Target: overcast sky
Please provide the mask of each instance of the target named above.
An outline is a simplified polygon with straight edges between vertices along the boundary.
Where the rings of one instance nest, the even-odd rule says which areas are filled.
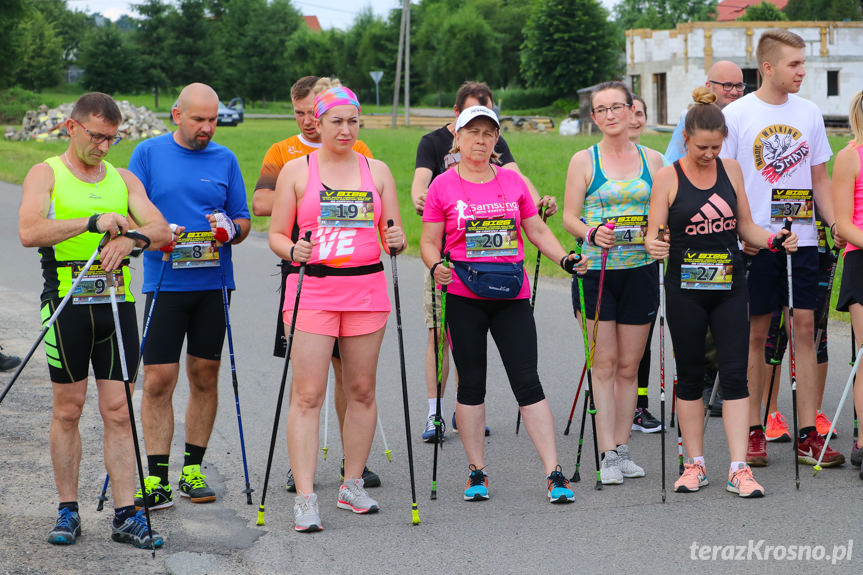
[[[293,4],[305,15],[316,15],[323,28],[349,28],[354,19],[364,7],[371,6],[375,14],[385,16],[392,9],[401,6],[401,0],[292,0]],[[67,0],[67,4],[71,9],[84,11],[89,13],[98,12],[112,20],[116,20],[123,14],[132,14],[131,5],[138,0]],[[600,0],[607,7],[613,6],[616,0]]]

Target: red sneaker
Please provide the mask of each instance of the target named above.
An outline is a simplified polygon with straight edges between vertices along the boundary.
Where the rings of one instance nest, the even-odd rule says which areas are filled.
[[[810,432],[804,440],[798,442],[798,462],[811,465],[816,465],[823,449],[825,445],[825,439],[818,434],[817,429]],[[821,467],[831,467],[841,465],[845,463],[845,459],[844,455],[834,450],[828,445],[821,462]]]
[[[768,458],[766,450],[766,439],[763,429],[758,429],[750,431],[747,452],[746,461],[748,465],[758,467],[766,466],[768,462]]]
[[[779,442],[777,443],[791,442],[792,438],[789,428],[783,415],[777,411],[769,415],[767,422],[765,435],[768,442]]]

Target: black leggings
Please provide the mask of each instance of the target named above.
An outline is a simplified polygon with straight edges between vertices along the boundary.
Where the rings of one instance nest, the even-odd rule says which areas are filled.
[[[520,406],[532,405],[545,398],[537,371],[537,334],[533,315],[528,299],[508,300],[481,300],[449,294],[446,299],[446,321],[453,358],[459,375],[457,401],[464,405],[480,405],[484,403],[486,391],[487,351],[487,335],[489,330],[498,348],[514,394]]]
[[[748,397],[747,374],[749,339],[748,292],[745,281],[737,281],[731,291],[682,290],[677,281],[666,285],[667,316],[676,358],[679,379],[677,394],[680,399],[691,401],[701,399],[704,385],[705,361],[705,337],[709,326],[714,337],[718,351],[719,375],[723,400],[734,400]]]

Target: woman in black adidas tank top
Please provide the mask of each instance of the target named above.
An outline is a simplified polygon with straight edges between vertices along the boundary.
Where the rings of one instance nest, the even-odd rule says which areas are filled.
[[[727,489],[744,497],[761,497],[765,491],[754,479],[746,462],[749,404],[746,374],[748,359],[748,293],[738,238],[760,246],[773,244],[773,235],[753,223],[744,188],[741,168],[735,160],[718,158],[727,130],[722,112],[713,102],[716,95],[700,86],[693,94],[695,105],[687,112],[684,135],[687,151],[685,157],[657,173],[651,200],[646,250],[657,260],[668,258],[665,282],[668,321],[674,347],[679,378],[677,393],[680,430],[689,456],[683,475],[675,482],[675,492],[692,492],[707,484],[703,450],[703,421],[702,392],[704,372],[704,342],[708,326],[716,341],[719,358],[719,375],[724,401],[723,418],[731,459]],[[788,251],[796,251],[797,236],[782,229],[780,234]],[[659,238],[659,226],[666,226],[671,233]]]

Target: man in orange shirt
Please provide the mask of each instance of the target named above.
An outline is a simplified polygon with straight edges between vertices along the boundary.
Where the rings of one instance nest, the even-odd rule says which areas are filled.
[[[314,99],[317,93],[334,86],[340,85],[339,80],[314,76],[307,76],[298,80],[291,88],[291,99],[300,133],[272,145],[265,155],[253,197],[253,213],[257,216],[270,216],[275,196],[276,183],[281,170],[286,163],[294,159],[306,156],[321,147],[321,137],[315,125],[314,114]],[[334,346],[332,361],[335,381],[334,390],[335,403],[341,432],[343,428],[346,404],[341,381],[341,363],[337,340]],[[284,286],[289,263],[281,261],[282,274],[274,351],[274,356],[284,357],[286,352],[286,340],[281,312],[284,301]],[[365,487],[378,487],[381,483],[379,476],[366,468],[362,477]],[[352,150],[372,159],[372,153],[364,142],[358,139]],[[289,471],[286,488],[290,492],[295,491],[293,476]],[[294,241],[298,240],[299,229],[295,227],[293,234]]]

